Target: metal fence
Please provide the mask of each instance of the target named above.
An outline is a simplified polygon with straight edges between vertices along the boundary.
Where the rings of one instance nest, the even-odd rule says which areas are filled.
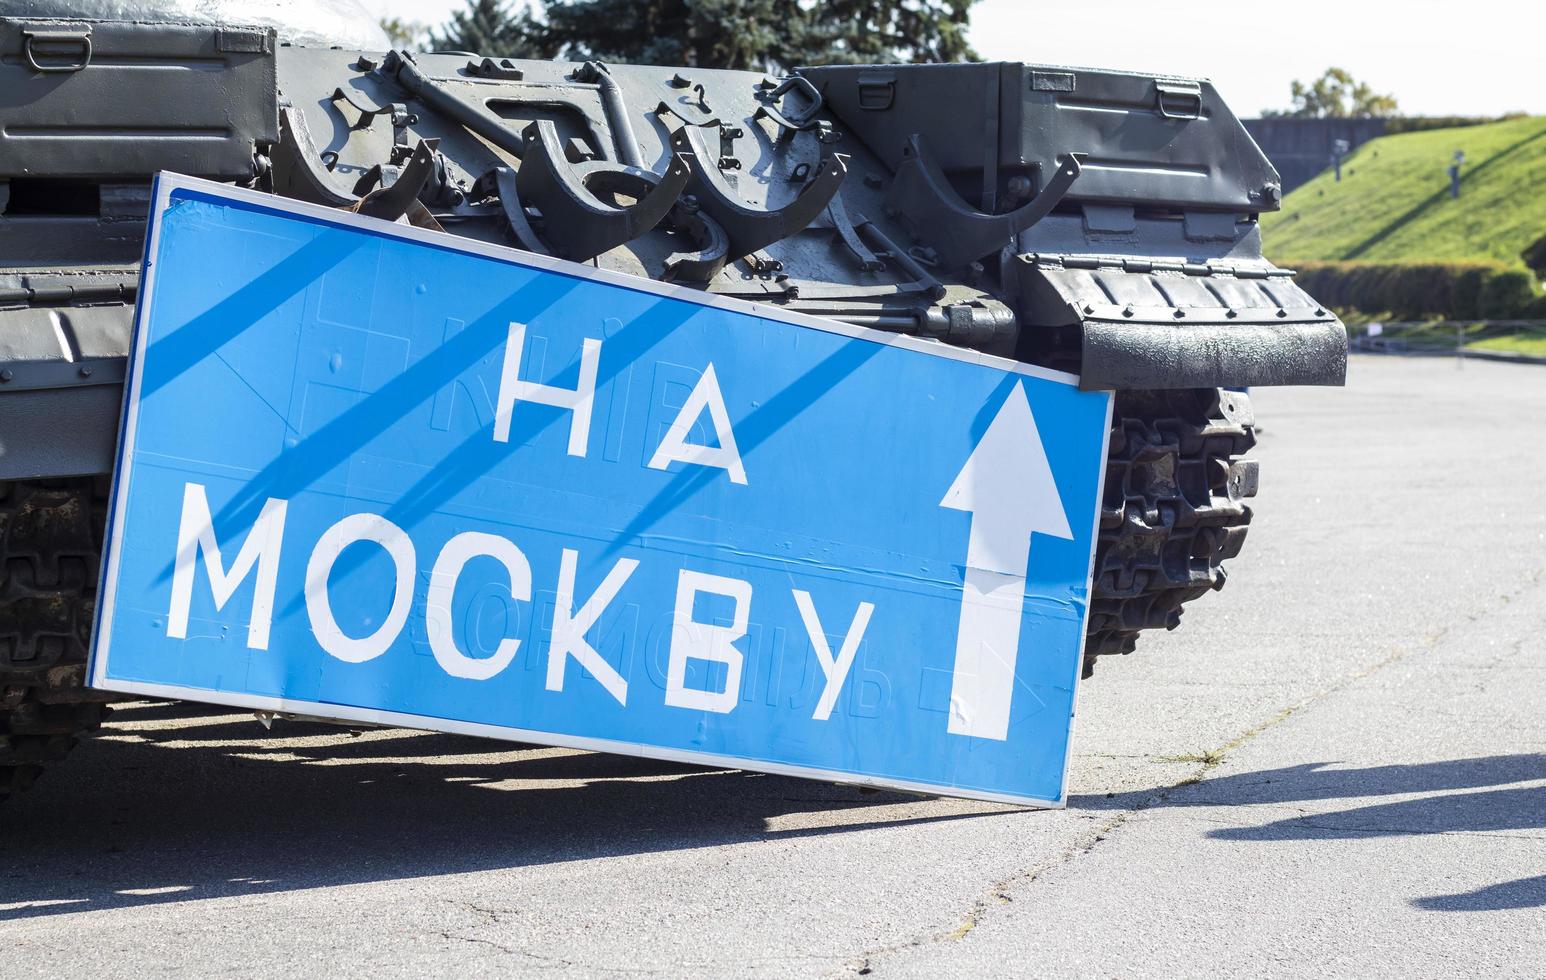
[[[1442,355],[1546,362],[1546,320],[1494,320],[1481,321],[1368,322],[1349,326],[1349,344],[1352,351],[1422,355]]]

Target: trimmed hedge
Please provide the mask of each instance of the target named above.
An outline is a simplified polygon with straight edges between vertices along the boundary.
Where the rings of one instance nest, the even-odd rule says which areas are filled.
[[[1473,126],[1525,117],[1526,113],[1516,112],[1495,117],[1449,116],[1392,117],[1386,120],[1386,134],[1391,135],[1401,133]]]
[[[1470,262],[1436,263],[1378,263],[1338,262],[1300,264],[1295,282],[1321,303],[1373,314],[1388,313],[1405,320],[1438,317],[1461,320],[1529,318],[1541,305],[1532,274],[1522,269],[1498,263]]]
[[[1533,270],[1539,276],[1546,279],[1546,234],[1528,246],[1520,255],[1527,266]]]

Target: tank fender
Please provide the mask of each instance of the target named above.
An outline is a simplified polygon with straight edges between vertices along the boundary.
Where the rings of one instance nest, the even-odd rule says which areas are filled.
[[[1260,263],[1237,265],[1126,258],[1102,259],[1090,256],[1027,254],[1018,257],[1017,280],[1022,331],[1019,353],[1022,359],[1071,367],[1087,389],[1160,389],[1295,385],[1343,385],[1346,376],[1347,330],[1338,317],[1293,284],[1291,272]]]

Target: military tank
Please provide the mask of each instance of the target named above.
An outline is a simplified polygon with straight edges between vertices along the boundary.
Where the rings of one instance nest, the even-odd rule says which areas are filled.
[[[353,4],[0,2],[0,498],[0,797],[23,787],[102,720],[109,697],[84,686],[103,527],[152,174],[166,169],[874,328],[900,332],[1078,373],[1083,387],[1117,392],[1086,642],[1086,673],[1101,656],[1130,653],[1143,630],[1176,628],[1185,604],[1225,584],[1224,564],[1242,549],[1257,483],[1253,411],[1244,386],[1342,384],[1347,350],[1344,325],[1262,256],[1259,214],[1279,207],[1279,177],[1209,82],[1188,78],[1017,63],[801,67],[779,74],[670,67],[513,60],[479,53],[394,51]]]

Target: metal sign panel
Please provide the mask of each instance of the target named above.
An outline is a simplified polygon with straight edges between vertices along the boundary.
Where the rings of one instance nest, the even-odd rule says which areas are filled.
[[[979,798],[1060,805],[1086,613],[1111,396],[1077,390],[1074,378],[969,351],[799,315],[201,181],[163,175],[157,182],[140,296],[92,664],[92,684],[108,690],[466,733]]]

